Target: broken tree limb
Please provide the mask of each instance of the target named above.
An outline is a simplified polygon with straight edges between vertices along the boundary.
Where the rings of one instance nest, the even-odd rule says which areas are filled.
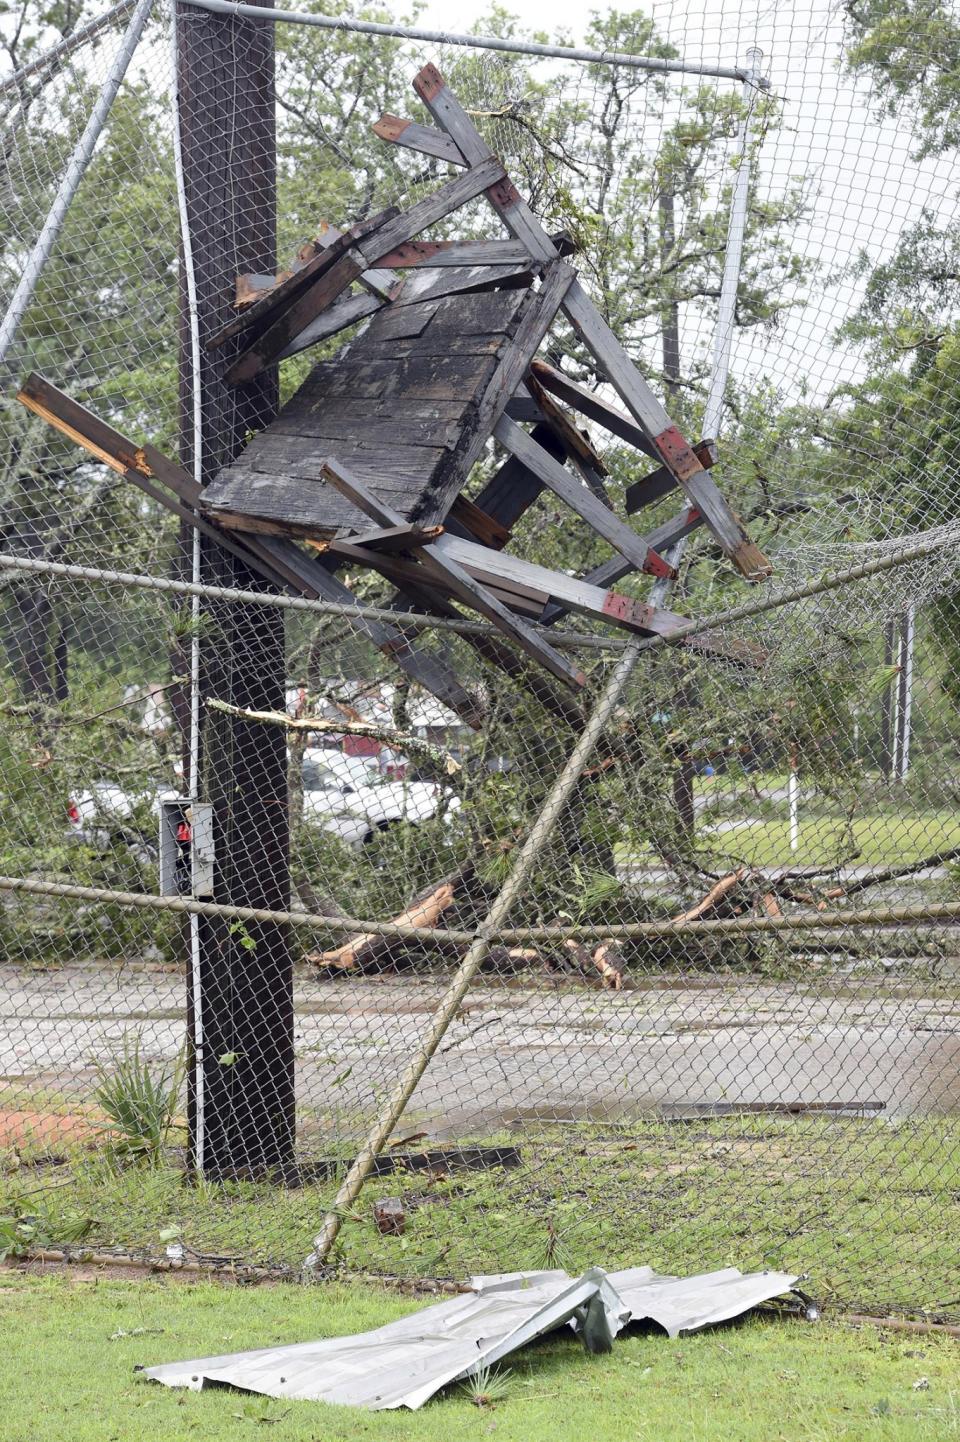
[[[445,911],[454,904],[459,891],[474,874],[473,866],[469,865],[438,883],[434,883],[412,900],[392,923],[399,926],[436,927]],[[325,952],[310,953],[305,959],[322,968],[335,971],[359,970],[382,958],[396,946],[396,938],[370,933],[364,933],[349,940],[339,947]]]
[[[718,904],[740,885],[746,875],[746,869],[741,867],[722,877],[695,906],[673,918],[672,923],[678,924],[697,920],[716,908]]]
[[[281,712],[248,710],[214,698],[207,698],[205,703],[208,708],[243,720],[284,727],[290,731],[335,734],[347,734],[376,739],[396,750],[416,756],[451,777],[461,770],[460,763],[448,752],[411,734],[398,732],[388,727],[356,719],[346,718],[334,720],[310,716],[293,718]]]
[[[592,960],[600,975],[604,988],[618,991],[622,989],[625,965],[623,956],[619,949],[610,941],[602,941],[593,951]]]
[[[918,861],[898,866],[891,866],[872,872],[867,876],[858,878],[847,885],[832,887],[823,893],[824,899],[831,900],[854,895],[875,885],[899,879],[956,860],[960,859],[960,846],[948,850],[936,852]]]

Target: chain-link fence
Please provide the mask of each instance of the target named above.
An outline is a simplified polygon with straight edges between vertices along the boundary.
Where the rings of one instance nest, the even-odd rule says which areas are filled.
[[[665,1270],[777,1264],[810,1273],[810,1291],[841,1303],[955,1316],[960,1084],[957,699],[956,166],[948,67],[909,5],[787,17],[725,1],[714,22],[676,5],[594,22],[585,59],[428,41],[391,28],[260,23],[183,3],[174,18],[158,6],[70,13],[67,44],[28,3],[5,41],[2,274],[11,303],[4,337],[3,446],[0,1086],[1,1247],[80,1248],[301,1269],[309,1253],[353,1271],[456,1279],[471,1271],[652,1261]],[[389,577],[285,537],[197,527],[193,484],[207,484],[344,336],[289,356],[247,388],[231,389],[210,336],[277,272],[309,260],[324,223],[342,227],[433,191],[450,173],[442,158],[398,149],[371,129],[383,113],[426,121],[409,81],[428,59],[437,64],[548,230],[567,235],[587,291],[684,430],[719,438],[718,482],[775,567],[772,580],[746,587],[704,526],[681,539],[669,580],[622,576],[621,593],[671,608],[670,635],[644,635],[518,592],[514,605],[586,679],[576,696],[556,685],[465,606],[431,614]],[[590,575],[611,549],[546,489],[513,522],[512,551],[569,578]],[[606,499],[622,517],[651,460],[594,424]],[[542,353],[602,398],[610,389],[562,325]],[[481,239],[492,229],[479,199],[429,232],[434,239]],[[467,493],[476,500],[503,470],[492,443],[474,467]],[[643,535],[677,508],[666,493],[630,522]],[[943,104],[925,102],[931,64]]]

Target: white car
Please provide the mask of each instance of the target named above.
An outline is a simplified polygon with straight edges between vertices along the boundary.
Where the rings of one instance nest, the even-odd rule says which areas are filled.
[[[134,822],[135,813],[146,798],[145,793],[128,793],[114,783],[99,780],[85,790],[75,793],[68,801],[66,816],[69,835],[81,843],[105,850],[116,841],[122,841],[132,848],[143,861],[155,860],[156,848],[154,837],[145,838]],[[162,800],[175,798],[176,791],[162,790],[151,793],[149,800],[151,815],[158,817]]]
[[[350,846],[358,847],[371,840],[375,833],[399,822],[416,824],[433,818],[443,806],[445,817],[459,809],[460,800],[441,785],[427,782],[385,779],[378,772],[375,758],[349,757],[341,753],[320,748],[308,748],[303,756],[304,821],[337,836]]]

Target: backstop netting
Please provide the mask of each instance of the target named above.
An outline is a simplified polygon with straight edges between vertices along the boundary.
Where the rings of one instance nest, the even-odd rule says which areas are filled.
[[[528,45],[532,17],[497,17],[499,48],[418,37],[387,11],[327,28],[157,4],[72,11],[59,32],[39,5],[2,19],[2,483],[0,759],[0,1250],[83,1250],[300,1271],[331,1208],[341,1228],[325,1264],[360,1273],[458,1279],[471,1271],[650,1262],[665,1270],[774,1265],[809,1273],[809,1291],[846,1306],[958,1314],[954,1232],[960,1176],[958,695],[957,176],[955,23],[946,5],[764,7],[655,4]],[[285,358],[249,402],[228,391],[207,340],[229,305],[301,262],[320,235],[431,191],[451,175],[446,162],[387,144],[371,128],[384,112],[426,123],[410,81],[428,60],[437,65],[549,230],[569,238],[580,279],[686,435],[716,421],[718,483],[775,567],[760,587],[737,578],[705,528],[692,531],[665,596],[683,634],[633,648],[630,633],[572,612],[554,621],[550,639],[587,674],[582,696],[558,698],[469,611],[428,618],[374,571],[340,566],[338,600],[281,591],[193,527],[193,510],[17,400],[30,375],[42,377],[134,444],[155,446],[203,485],[344,335]],[[356,1199],[343,1205],[342,1179],[423,1042],[480,929],[487,950]],[[546,491],[516,523],[522,555],[573,577],[591,572],[610,549]],[[617,512],[650,460],[592,424]],[[534,832],[602,695],[608,709],[550,827]],[[739,177],[749,176],[732,313],[718,333]],[[484,923],[532,833],[541,840],[506,919]],[[480,202],[430,235],[477,239],[495,232]],[[643,535],[677,509],[668,494],[630,519]],[[470,478],[476,496],[503,461],[491,445]],[[596,389],[588,354],[569,343],[570,375]],[[634,573],[617,589],[645,601],[655,583]]]

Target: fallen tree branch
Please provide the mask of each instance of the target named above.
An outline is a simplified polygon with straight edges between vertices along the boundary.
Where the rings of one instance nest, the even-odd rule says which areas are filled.
[[[746,869],[741,867],[720,878],[698,904],[673,918],[671,923],[678,924],[697,920],[717,907],[719,903],[740,885],[746,875]]]
[[[461,770],[460,764],[449,752],[409,733],[402,733],[376,723],[346,718],[333,721],[318,717],[291,717],[284,712],[254,710],[236,706],[215,698],[207,698],[205,704],[209,709],[244,720],[283,727],[296,732],[314,732],[339,735],[346,734],[375,739],[397,750],[419,758],[448,776],[453,776]]]
[[[915,862],[897,866],[890,866],[871,873],[867,876],[856,879],[847,885],[830,888],[823,893],[824,899],[831,900],[856,894],[876,884],[897,880],[960,858],[960,846],[938,852]]]
[[[474,866],[469,866],[434,884],[414,898],[396,918],[391,919],[391,926],[437,927],[442,915],[456,900],[459,892],[474,872]],[[364,932],[331,951],[309,953],[305,959],[322,968],[338,971],[361,969],[382,958],[397,945],[396,938]],[[402,946],[409,947],[409,942],[401,942]]]
[[[619,991],[623,988],[624,960],[621,951],[610,941],[603,941],[593,951],[592,960],[600,974],[603,988]]]

